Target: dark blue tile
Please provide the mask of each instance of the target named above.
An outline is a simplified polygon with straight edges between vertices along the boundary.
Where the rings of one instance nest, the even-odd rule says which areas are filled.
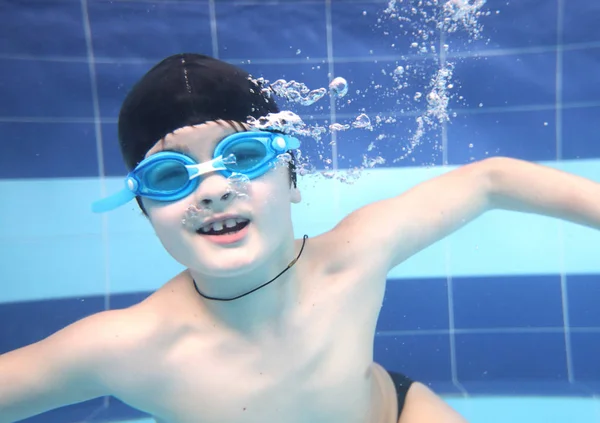
[[[498,107],[524,105],[546,105],[555,103],[556,84],[555,80],[556,66],[556,56],[555,52],[530,54],[492,56],[488,57],[457,59],[453,75],[455,83],[458,84],[458,95],[451,100],[451,108],[464,107],[479,109],[489,107]]]
[[[407,28],[396,19],[384,13],[388,3],[380,2],[337,2],[333,1],[331,7],[333,55],[336,59],[343,58],[363,58],[371,56],[396,55],[412,53],[410,45],[414,40],[406,35]],[[430,41],[435,44],[435,39]],[[399,8],[403,7],[399,4]]]
[[[555,110],[539,111],[490,113],[478,113],[459,115],[453,119],[448,127],[448,158],[449,164],[457,165],[479,160],[494,156],[504,156],[533,161],[556,160],[557,156],[555,128]]]
[[[597,118],[600,116],[600,107],[591,107],[587,108],[581,108],[563,109],[562,116],[563,116],[562,135],[563,140],[562,149],[563,153],[562,157],[566,160],[600,158],[600,143],[596,142],[598,134],[600,133],[600,119]]]
[[[127,63],[96,63],[96,70],[100,113],[103,119],[117,119],[123,101],[129,91],[142,76],[152,68],[156,64],[153,62],[146,62],[133,64]]]
[[[380,313],[377,327],[378,331],[427,330],[449,330],[447,283],[445,279],[403,279],[401,280],[388,280],[382,309]]]
[[[576,332],[571,332],[571,346],[573,366],[573,371],[575,380],[583,382],[588,381],[593,381],[600,382],[600,360],[598,360],[598,354],[600,350],[600,330],[594,333]]]
[[[561,286],[560,282],[560,276],[535,276],[468,278],[453,278],[453,292],[455,327],[461,329],[524,327],[563,327]]]
[[[450,52],[463,51],[475,52],[486,49],[502,49],[545,46],[552,46],[556,44],[557,36],[557,0],[529,0],[525,2],[508,2],[504,0],[488,0],[480,12],[490,14],[479,16],[478,21],[482,28],[479,39],[474,40],[472,34],[462,29],[456,33],[450,33],[445,40],[450,47]]]
[[[597,102],[600,97],[600,74],[592,70],[600,68],[600,48],[565,51],[563,57],[563,103],[589,101]]]
[[[0,123],[0,131],[3,135],[3,141],[0,145],[0,178],[48,178],[71,177],[95,177],[99,175],[96,146],[94,125],[90,123]]]
[[[3,323],[0,327],[0,353],[7,352],[39,341],[45,338],[70,324],[85,317],[104,310],[104,297],[69,298],[19,303],[0,303],[0,319]]]
[[[96,1],[88,3],[94,50],[94,54],[99,57],[148,58],[158,60],[170,55],[183,52],[205,52],[212,55],[212,45],[208,1],[183,2],[170,1],[156,2],[130,2]]]
[[[563,333],[502,333],[498,334],[456,334],[456,354],[458,381],[470,381],[565,381],[567,376],[565,339]]]
[[[600,327],[600,308],[597,303],[600,298],[600,275],[567,275],[567,284],[569,307],[569,323],[571,327]]]
[[[345,131],[339,131],[337,136],[338,154],[338,163],[340,168],[371,167],[371,163],[375,163],[375,167],[433,166],[442,164],[443,160],[441,134],[441,128],[429,129],[413,143],[414,135],[418,127],[414,117],[407,116],[395,118],[389,123],[375,124],[374,116],[370,115],[374,130],[351,128]],[[338,118],[338,123],[351,124],[353,119],[341,121]],[[385,159],[383,163],[375,160],[379,158]]]
[[[439,70],[436,60],[428,59],[414,61],[399,60],[392,62],[360,62],[335,64],[335,77],[342,77],[347,80],[349,89],[345,97],[337,100],[336,109],[339,113],[356,115],[363,112],[368,114],[387,113],[402,114],[419,112],[425,110],[427,105],[425,98],[428,86]],[[400,65],[404,71],[400,74],[394,72]]]
[[[104,398],[98,398],[93,400],[55,409],[24,420],[20,420],[19,423],[64,423],[87,422],[94,422],[97,420],[90,420],[90,417],[100,410],[104,410]]]
[[[422,335],[412,336],[404,335],[402,336],[376,336],[374,348],[374,360],[388,370],[402,373],[415,380],[425,383],[435,381],[451,381],[449,335]]]
[[[80,2],[74,1],[49,0],[45,1],[20,0],[0,3],[0,54],[48,56],[49,55],[87,57],[87,53]]]
[[[600,33],[597,29],[597,24],[600,17],[600,3],[595,1],[583,0],[569,0],[564,2],[563,42],[567,44],[594,41],[600,41]]]
[[[73,117],[93,117],[93,110],[88,63],[38,61],[30,60],[0,60],[0,116]]]
[[[300,6],[296,3],[277,2],[264,7],[239,3],[216,2],[216,14],[219,51],[219,57],[224,59],[261,60],[299,59],[327,57],[326,29],[325,20],[325,1],[315,3],[307,3]]]

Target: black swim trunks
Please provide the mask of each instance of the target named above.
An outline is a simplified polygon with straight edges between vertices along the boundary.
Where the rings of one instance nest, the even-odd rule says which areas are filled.
[[[397,395],[398,407],[398,420],[402,412],[408,390],[413,382],[413,381],[406,376],[402,374],[394,372],[388,371],[393,381],[396,391]]]

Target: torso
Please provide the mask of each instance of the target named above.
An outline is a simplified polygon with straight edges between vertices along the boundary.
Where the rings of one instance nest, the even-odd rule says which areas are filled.
[[[367,267],[332,271],[316,262],[328,259],[314,248],[296,264],[305,288],[296,310],[291,311],[277,331],[251,338],[227,329],[199,314],[195,314],[191,298],[197,301],[189,275],[184,271],[146,301],[127,312],[144,314],[145,329],[139,331],[135,348],[118,363],[107,380],[116,396],[125,402],[156,417],[159,422],[174,423],[259,423],[267,422],[300,423],[387,423],[395,421],[395,404],[393,388],[384,371],[372,361],[375,326],[383,298],[386,275],[372,275]]]

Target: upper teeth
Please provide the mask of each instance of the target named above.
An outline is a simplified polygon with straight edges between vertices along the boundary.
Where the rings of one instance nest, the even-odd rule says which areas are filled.
[[[220,231],[225,227],[230,228],[236,226],[236,224],[247,221],[247,219],[241,218],[233,218],[211,223],[203,226],[200,230],[203,232],[209,232],[211,229],[215,231]]]

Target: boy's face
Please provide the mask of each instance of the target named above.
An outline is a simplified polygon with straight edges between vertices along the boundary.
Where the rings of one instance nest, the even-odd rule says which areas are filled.
[[[243,186],[246,195],[237,195],[226,177],[216,172],[202,175],[198,188],[186,198],[172,202],[161,202],[143,198],[143,204],[156,233],[166,250],[181,264],[202,274],[215,277],[229,277],[248,272],[267,261],[283,243],[288,242],[293,235],[291,219],[291,203],[300,202],[300,195],[297,189],[290,186],[288,169],[286,165],[277,166],[258,178],[253,179]],[[198,126],[181,128],[155,144],[147,153],[146,158],[162,150],[176,150],[188,155],[199,163],[212,160],[215,146],[226,137],[237,131],[225,122],[209,122]],[[205,222],[226,215],[250,220],[248,226],[239,233],[243,235],[239,242],[223,243],[226,237],[205,235],[201,229]],[[185,225],[181,222],[188,216],[190,207],[202,210],[195,219]]]

